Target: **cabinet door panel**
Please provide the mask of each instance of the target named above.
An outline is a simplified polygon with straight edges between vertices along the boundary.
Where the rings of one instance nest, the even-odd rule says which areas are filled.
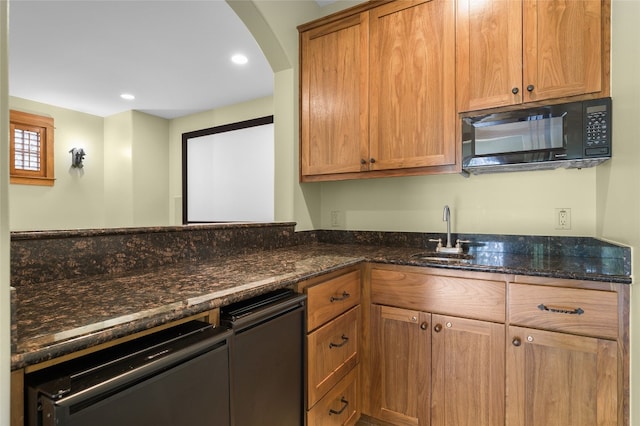
[[[370,78],[371,82],[370,101],[371,124],[370,141],[371,170],[393,169],[454,164],[456,140],[455,79],[455,2],[448,0],[413,0],[388,3],[370,10]]]
[[[617,384],[618,378],[617,345],[615,341],[510,326],[509,331],[509,342],[507,352],[507,425],[537,426],[579,424],[590,425],[617,425]]]
[[[371,392],[373,415],[377,418],[398,425],[429,425],[430,352],[431,342],[429,324],[431,315],[421,312],[378,305],[371,305],[371,316],[372,342],[371,348],[372,364]]]
[[[525,91],[525,101],[533,101],[598,92],[602,89],[602,59],[603,55],[602,42],[602,0],[565,1],[561,0],[524,0],[523,17],[523,42],[524,46],[523,69],[523,84],[525,88],[529,85],[534,85],[533,91]]]
[[[301,175],[310,175],[336,173],[357,172],[361,170],[360,160],[368,157],[368,29],[367,14],[363,13],[337,23],[332,23],[301,34]]]
[[[501,324],[437,315],[432,315],[432,426],[445,426],[449,425],[464,426],[490,426],[504,424],[504,386],[505,358],[504,354],[505,326]]]
[[[458,0],[456,29],[457,83],[458,111],[469,111],[518,104],[522,101],[522,0],[492,1]]]

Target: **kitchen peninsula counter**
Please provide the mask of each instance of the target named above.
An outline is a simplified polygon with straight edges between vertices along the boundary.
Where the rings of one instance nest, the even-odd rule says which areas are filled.
[[[605,243],[582,244],[580,251],[574,253],[575,240],[559,251],[545,239],[535,248],[536,236],[522,243],[527,249],[514,249],[517,239],[495,243],[496,238],[485,238],[485,244],[467,247],[473,258],[464,263],[456,264],[422,259],[413,255],[427,251],[422,243],[410,241],[381,240],[376,233],[342,233],[336,238],[319,231],[298,239],[296,244],[280,247],[262,247],[249,252],[228,253],[206,259],[196,258],[142,268],[38,282],[20,282],[17,288],[15,323],[17,330],[16,347],[12,354],[12,369],[19,369],[225,305],[238,300],[283,287],[292,287],[300,281],[345,267],[367,262],[385,263],[521,275],[528,275],[631,284],[629,249]],[[425,238],[432,235],[422,234],[418,238]]]

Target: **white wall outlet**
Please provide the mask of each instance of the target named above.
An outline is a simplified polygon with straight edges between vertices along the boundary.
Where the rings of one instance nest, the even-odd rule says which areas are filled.
[[[334,210],[330,212],[330,223],[331,227],[336,228],[340,228],[344,226],[344,218],[342,212],[339,210]]]
[[[571,208],[555,208],[555,229],[562,230],[567,230],[571,229]]]

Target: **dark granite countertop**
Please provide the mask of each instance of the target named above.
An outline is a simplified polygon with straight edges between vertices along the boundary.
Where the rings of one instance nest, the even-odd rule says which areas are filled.
[[[413,247],[395,247],[360,244],[315,243],[260,251],[204,261],[191,261],[134,271],[21,285],[17,290],[17,311],[15,317],[18,340],[12,355],[12,369],[21,368],[214,308],[270,290],[291,286],[302,280],[364,261],[465,270],[612,282],[626,284],[632,283],[627,259],[604,256],[600,253],[589,253],[573,256],[569,252],[561,256],[543,249],[522,253],[501,251],[500,246],[467,247],[472,258],[462,263],[449,263],[417,258],[412,255],[428,251]]]

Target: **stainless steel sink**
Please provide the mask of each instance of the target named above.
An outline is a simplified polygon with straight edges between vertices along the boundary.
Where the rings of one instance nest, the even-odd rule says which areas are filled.
[[[452,264],[463,264],[470,263],[474,256],[467,254],[449,254],[434,252],[426,252],[424,253],[418,253],[411,256],[412,259],[421,260],[431,262],[436,262]]]

